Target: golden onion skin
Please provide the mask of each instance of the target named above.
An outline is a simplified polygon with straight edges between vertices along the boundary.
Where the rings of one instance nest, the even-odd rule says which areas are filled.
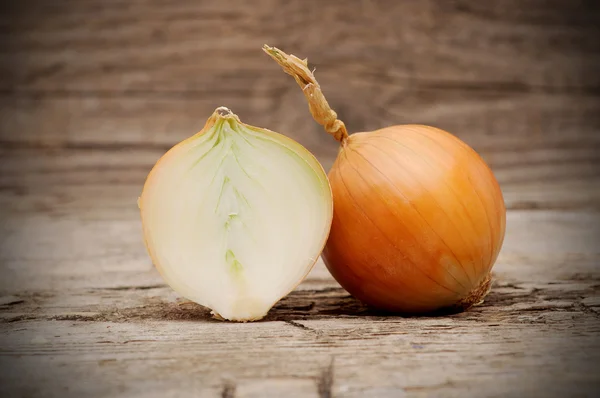
[[[490,271],[502,246],[505,232],[506,212],[501,190],[491,170],[475,151],[456,137],[440,129],[421,125],[399,125],[371,132],[349,135],[329,174],[334,200],[334,213],[331,232],[323,253],[324,262],[335,279],[352,295],[370,305],[385,310],[407,313],[424,313],[455,306],[467,307],[479,301],[488,292]]]

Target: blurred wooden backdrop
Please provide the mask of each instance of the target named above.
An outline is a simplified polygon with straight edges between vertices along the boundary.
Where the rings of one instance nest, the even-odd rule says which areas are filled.
[[[140,397],[193,396],[337,396],[597,396],[598,377],[600,189],[600,4],[599,0],[251,0],[217,1],[61,0],[13,0],[0,3],[0,396],[136,396]],[[197,307],[182,307],[151,264],[144,247],[136,201],[150,168],[168,148],[199,130],[216,107],[228,106],[246,122],[284,133],[306,145],[329,169],[337,152],[337,143],[312,120],[298,86],[260,49],[265,42],[309,60],[331,104],[354,133],[402,123],[427,123],[453,132],[479,151],[492,167],[502,187],[509,210],[505,244],[496,268],[496,282],[484,305],[451,317],[410,319],[380,316],[367,312],[332,280],[321,261],[298,289],[275,306],[265,322],[240,325],[210,321],[209,313]]]
[[[3,208],[26,210],[37,193],[36,206],[47,206],[59,212],[62,207],[93,206],[96,200],[104,206],[135,208],[135,200],[150,167],[170,146],[199,130],[214,108],[223,104],[234,110],[245,122],[285,133],[309,147],[328,169],[336,155],[336,143],[311,120],[303,97],[293,80],[260,50],[264,42],[309,59],[332,106],[352,131],[364,131],[401,123],[432,124],[458,135],[480,152],[495,170],[510,208],[599,208],[600,186],[600,12],[596,1],[533,0],[463,1],[433,0],[334,0],[138,1],[122,0],[74,1],[24,1],[3,3],[1,23],[0,106],[1,179]]]

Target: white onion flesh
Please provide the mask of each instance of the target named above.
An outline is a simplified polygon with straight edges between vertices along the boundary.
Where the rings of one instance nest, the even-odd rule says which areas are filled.
[[[210,308],[218,316],[229,320],[244,321],[261,319],[276,302],[296,287],[308,274],[319,255],[328,236],[332,217],[332,198],[327,176],[314,156],[298,143],[278,133],[246,125],[225,108],[218,108],[202,131],[171,149],[156,165],[148,177],[139,202],[142,216],[146,244],[156,266],[168,284],[186,298]]]

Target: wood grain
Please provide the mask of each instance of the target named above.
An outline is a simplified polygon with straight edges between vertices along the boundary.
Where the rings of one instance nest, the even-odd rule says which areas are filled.
[[[290,136],[316,151],[321,147],[330,154],[336,153],[337,145],[311,118],[304,98],[291,79],[287,79],[289,90],[277,95],[261,98],[232,97],[232,98],[158,94],[136,97],[126,96],[99,96],[42,94],[21,96],[0,96],[0,137],[3,145],[48,146],[158,146],[165,149],[200,130],[217,106],[228,106],[246,123],[271,129]],[[369,102],[338,106],[336,110],[352,132],[369,131],[395,124],[415,123],[428,124],[450,131],[484,153],[500,145],[506,149],[525,146],[555,145],[561,147],[581,142],[582,147],[597,143],[600,118],[597,111],[600,99],[592,96],[486,93],[466,93],[462,91],[408,90],[388,89],[388,97],[381,96]],[[366,89],[361,83],[344,85],[348,96],[356,97]],[[328,94],[332,103],[344,101],[335,90]]]
[[[484,304],[464,313],[440,317],[402,318],[374,312],[352,298],[333,281],[321,262],[297,290],[277,304],[264,321],[245,325],[213,321],[206,309],[182,300],[164,284],[147,259],[132,213],[127,219],[106,209],[104,222],[89,223],[72,215],[48,216],[45,212],[13,217],[1,227],[3,269],[0,332],[0,391],[5,396],[199,396],[279,396],[290,393],[313,397],[405,396],[409,397],[478,395],[491,396],[593,396],[600,383],[595,367],[600,357],[600,345],[596,336],[600,330],[599,253],[593,244],[600,218],[586,213],[510,211],[506,244],[495,270],[496,283]]]
[[[340,2],[294,1],[229,2],[227,9],[210,2],[113,2],[36,2],[35,7],[13,6],[0,23],[2,77],[0,83],[0,144],[6,148],[37,147],[81,149],[80,155],[113,151],[125,154],[125,160],[113,160],[121,166],[96,166],[99,173],[88,178],[141,184],[143,173],[153,162],[147,152],[164,150],[199,130],[212,111],[223,104],[233,109],[246,122],[287,134],[310,149],[328,170],[337,152],[337,145],[311,120],[300,91],[259,48],[265,41],[309,58],[330,102],[352,132],[373,130],[393,124],[418,123],[434,125],[454,133],[476,149],[493,168],[512,208],[597,208],[600,175],[598,74],[594,72],[600,65],[600,49],[595,39],[600,15],[597,7],[583,8],[584,3],[550,0],[502,1],[483,7],[472,1],[389,2],[374,0],[353,2],[350,8]],[[83,174],[74,163],[70,176]],[[9,168],[25,168],[7,161]],[[31,153],[30,157],[52,159]]]
[[[20,2],[2,18],[2,89],[13,91],[45,90],[58,91],[146,92],[150,91],[195,92],[207,96],[224,92],[236,95],[252,94],[272,80],[272,71],[257,53],[265,42],[310,59],[332,87],[343,87],[343,82],[355,80],[404,86],[420,85],[439,88],[456,87],[510,91],[598,91],[600,78],[596,72],[600,64],[598,40],[600,11],[594,2],[550,0],[503,0],[484,5],[474,1],[395,1],[391,0],[345,1],[294,0],[228,1],[226,5],[219,2],[98,0],[94,1]],[[365,95],[371,99],[379,95],[374,91]]]
[[[200,128],[201,123],[192,113],[171,123],[173,137],[162,133],[162,125],[168,124],[170,115],[186,111],[173,111],[159,107],[154,112],[138,111],[151,116],[144,123],[135,118],[136,112],[126,112],[109,116],[110,109],[80,110],[86,105],[74,100],[67,102],[80,113],[73,112],[65,127],[57,126],[55,130],[45,124],[36,130],[35,121],[39,118],[19,117],[14,113],[4,119],[4,132],[13,131],[26,132],[18,137],[25,141],[14,143],[9,136],[3,143],[5,150],[0,150],[0,187],[6,192],[0,198],[4,204],[2,212],[19,210],[27,211],[33,206],[44,206],[54,212],[60,212],[62,208],[112,205],[123,208],[134,205],[146,176],[154,163],[174,143]],[[565,135],[561,129],[547,130],[545,135],[533,136],[519,132],[509,137],[501,131],[485,134],[484,127],[472,134],[462,134],[461,138],[477,149],[491,166],[502,187],[508,208],[533,209],[600,209],[600,152],[597,132],[584,124],[586,118],[574,109],[572,115],[566,116],[564,123],[570,122],[580,128],[565,127]],[[327,169],[332,165],[337,149],[337,144],[308,120],[305,136],[290,134],[310,149]],[[482,121],[496,120],[491,126],[499,126],[519,115],[512,111],[504,112],[490,106],[481,116]],[[459,131],[462,118],[454,112],[438,118],[441,125],[456,125]],[[61,101],[54,100],[48,115],[61,114],[54,106]],[[149,101],[135,102],[132,106],[147,106]],[[324,139],[327,144],[322,146],[319,139]],[[16,124],[14,128],[6,128],[12,123]]]
[[[81,203],[77,206],[45,206],[35,205],[24,212],[12,212],[4,215],[0,230],[2,238],[0,249],[4,275],[0,283],[0,291],[12,295],[21,291],[85,287],[110,287],[127,286],[129,281],[138,281],[131,286],[144,285],[155,285],[161,282],[148,257],[141,236],[141,223],[135,202],[127,204],[122,199],[119,207],[106,200],[102,206],[103,196],[90,195],[86,206]],[[549,282],[557,278],[574,279],[588,271],[590,281],[595,280],[598,269],[594,269],[599,257],[597,239],[600,234],[600,213],[555,211],[533,211],[523,210],[509,212],[507,223],[507,235],[499,261],[500,267],[507,267],[513,279]],[[326,271],[318,271],[319,278],[331,278]],[[84,191],[78,196],[82,202],[88,188],[84,187]]]
[[[600,387],[597,365],[600,361],[600,134],[600,8],[594,1],[530,0],[475,1],[311,0],[203,1],[125,0],[24,0],[0,5],[0,396],[5,397],[350,397],[596,397]],[[185,301],[164,284],[145,253],[136,201],[150,167],[168,148],[199,130],[217,105],[230,106],[245,122],[284,133],[306,145],[328,169],[337,154],[337,144],[311,120],[303,97],[293,81],[259,49],[265,42],[309,59],[331,105],[354,133],[402,123],[428,123],[456,134],[483,155],[500,181],[508,208],[507,237],[495,269],[495,284],[485,302],[465,313],[409,318],[375,312],[349,296],[331,277],[320,260],[305,282],[273,308],[264,322],[246,324],[215,322],[206,309]]]

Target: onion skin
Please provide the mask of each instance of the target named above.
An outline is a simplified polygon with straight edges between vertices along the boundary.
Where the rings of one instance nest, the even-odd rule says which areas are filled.
[[[405,313],[423,313],[456,306],[463,308],[479,302],[489,288],[489,274],[501,248],[505,232],[505,207],[500,188],[490,169],[474,150],[449,133],[432,127],[416,125],[403,125],[349,136],[329,174],[334,200],[334,215],[330,235],[323,253],[324,262],[335,279],[356,298],[380,309]]]
[[[299,84],[306,98],[313,118],[342,145],[329,176],[334,202],[334,215],[330,234],[322,255],[327,267],[335,279],[352,295],[370,305],[383,310],[405,313],[427,313],[447,308],[465,309],[482,301],[491,286],[491,271],[501,248],[505,236],[506,210],[500,187],[489,167],[473,149],[453,135],[437,128],[421,125],[398,125],[371,132],[348,135],[344,124],[328,104],[306,61],[265,44],[263,49]]]

